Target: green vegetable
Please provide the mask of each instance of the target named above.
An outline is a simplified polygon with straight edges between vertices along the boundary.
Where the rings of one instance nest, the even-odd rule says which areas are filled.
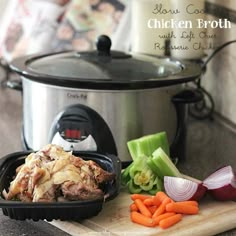
[[[149,194],[154,195],[159,191],[163,191],[164,187],[163,181],[158,177],[156,177],[155,183],[153,187],[150,191],[148,191]]]
[[[168,156],[169,154],[169,147],[166,132],[161,132],[156,134],[148,135],[138,139],[132,140],[127,143],[129,151],[134,161],[122,172],[121,177],[121,183],[128,186],[130,193],[139,193],[143,191],[153,194],[159,191],[163,190],[163,179],[165,175],[180,177],[181,175],[180,173]]]
[[[148,166],[146,162],[147,157],[143,156],[139,156],[133,161],[132,165],[129,170],[129,174],[132,181],[132,183],[131,187],[133,188],[133,184],[135,184],[135,186],[139,186],[140,189],[144,191],[148,191],[152,189],[154,184],[154,181],[156,177]],[[132,189],[129,188],[130,192],[132,192]],[[131,184],[131,181],[129,181],[129,184]]]
[[[159,168],[154,162],[152,158],[153,157],[149,157],[146,161],[148,166],[152,171],[155,175],[163,179],[164,177],[161,171],[161,169],[159,169]]]
[[[147,192],[151,195],[155,195],[158,191],[162,191],[155,188],[154,188],[151,190]]]
[[[163,150],[162,148],[158,148],[157,151],[156,149],[152,155],[152,162],[160,173],[159,177],[163,178],[165,176],[171,176],[178,177],[182,177],[182,175],[174,164],[168,156]]]
[[[156,184],[158,191],[163,191],[164,189],[164,184],[163,180],[158,177],[157,178],[157,183]]]
[[[152,191],[156,193],[156,192],[161,190],[162,189],[162,185],[160,185],[160,182],[158,178],[148,166],[147,163],[147,157],[143,156],[141,156],[137,158],[122,172],[121,177],[122,183],[123,185],[127,184],[130,193],[139,193],[143,191],[148,192]]]
[[[151,156],[152,154],[158,147],[162,147],[162,148],[169,156],[169,146],[166,132],[162,132],[154,134],[144,136],[140,138],[133,140],[132,140],[127,143],[129,151],[133,160],[140,156]]]
[[[130,169],[133,165],[133,163],[132,163],[122,171],[121,176],[121,183],[122,185],[126,185],[130,180],[131,178],[129,173]]]
[[[141,193],[142,191],[142,189],[138,186],[134,184],[132,178],[128,183],[128,188],[130,193]]]

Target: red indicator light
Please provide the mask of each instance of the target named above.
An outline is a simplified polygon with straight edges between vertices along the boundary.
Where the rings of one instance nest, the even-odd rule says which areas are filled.
[[[80,130],[77,130],[77,136],[76,134],[78,140],[79,139],[81,138],[81,134]]]
[[[66,128],[65,134],[65,138],[70,138],[71,136],[71,130],[67,129]]]
[[[80,130],[74,130],[66,129],[65,132],[65,138],[68,139],[80,139],[81,138],[81,134]]]
[[[77,130],[71,130],[71,137],[69,138],[76,139],[77,137]]]

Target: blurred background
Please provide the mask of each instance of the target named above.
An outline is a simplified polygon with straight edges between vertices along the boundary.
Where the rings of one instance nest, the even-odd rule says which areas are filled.
[[[97,37],[101,34],[106,34],[110,36],[115,32],[125,9],[126,1],[122,0],[62,0],[0,0],[1,17],[1,31],[0,40],[1,56],[9,61],[20,55],[45,51],[76,50],[88,50],[93,48]]]

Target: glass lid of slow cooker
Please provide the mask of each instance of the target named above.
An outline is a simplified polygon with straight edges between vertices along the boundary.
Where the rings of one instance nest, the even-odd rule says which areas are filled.
[[[200,77],[202,71],[199,63],[187,61],[180,61],[170,58],[162,58],[141,54],[127,54],[123,52],[115,51],[110,50],[111,46],[111,39],[103,34],[97,41],[97,50],[84,52],[63,52],[17,58],[11,63],[11,69],[25,78],[37,82],[66,87],[73,87],[95,89],[135,89],[154,88],[164,86],[169,86],[181,83],[192,81]]]
[[[92,52],[70,52],[47,55],[49,56],[34,58],[27,62],[27,67],[32,71],[43,75],[66,79],[78,80],[115,81],[128,82],[137,81],[158,80],[170,77],[172,75],[178,74],[183,68],[181,64],[175,61],[171,61],[169,58],[162,59],[149,56],[136,54],[130,55],[111,51],[111,55],[98,55],[97,50]]]

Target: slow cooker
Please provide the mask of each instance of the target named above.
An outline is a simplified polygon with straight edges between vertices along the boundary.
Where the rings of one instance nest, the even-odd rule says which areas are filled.
[[[61,144],[67,149],[88,150],[118,155],[124,166],[131,161],[126,144],[129,140],[161,131],[166,131],[171,147],[171,153],[172,157],[184,158],[185,132],[186,104],[198,102],[201,98],[200,94],[196,91],[185,88],[186,83],[198,79],[202,73],[200,64],[185,61],[181,61],[168,58],[159,58],[148,55],[134,54],[110,50],[111,44],[110,38],[102,34],[97,41],[97,50],[85,52],[67,51],[56,53],[21,57],[14,60],[11,65],[11,69],[21,75],[23,87],[23,134],[24,144],[27,149],[37,150],[46,144],[51,142]]]

